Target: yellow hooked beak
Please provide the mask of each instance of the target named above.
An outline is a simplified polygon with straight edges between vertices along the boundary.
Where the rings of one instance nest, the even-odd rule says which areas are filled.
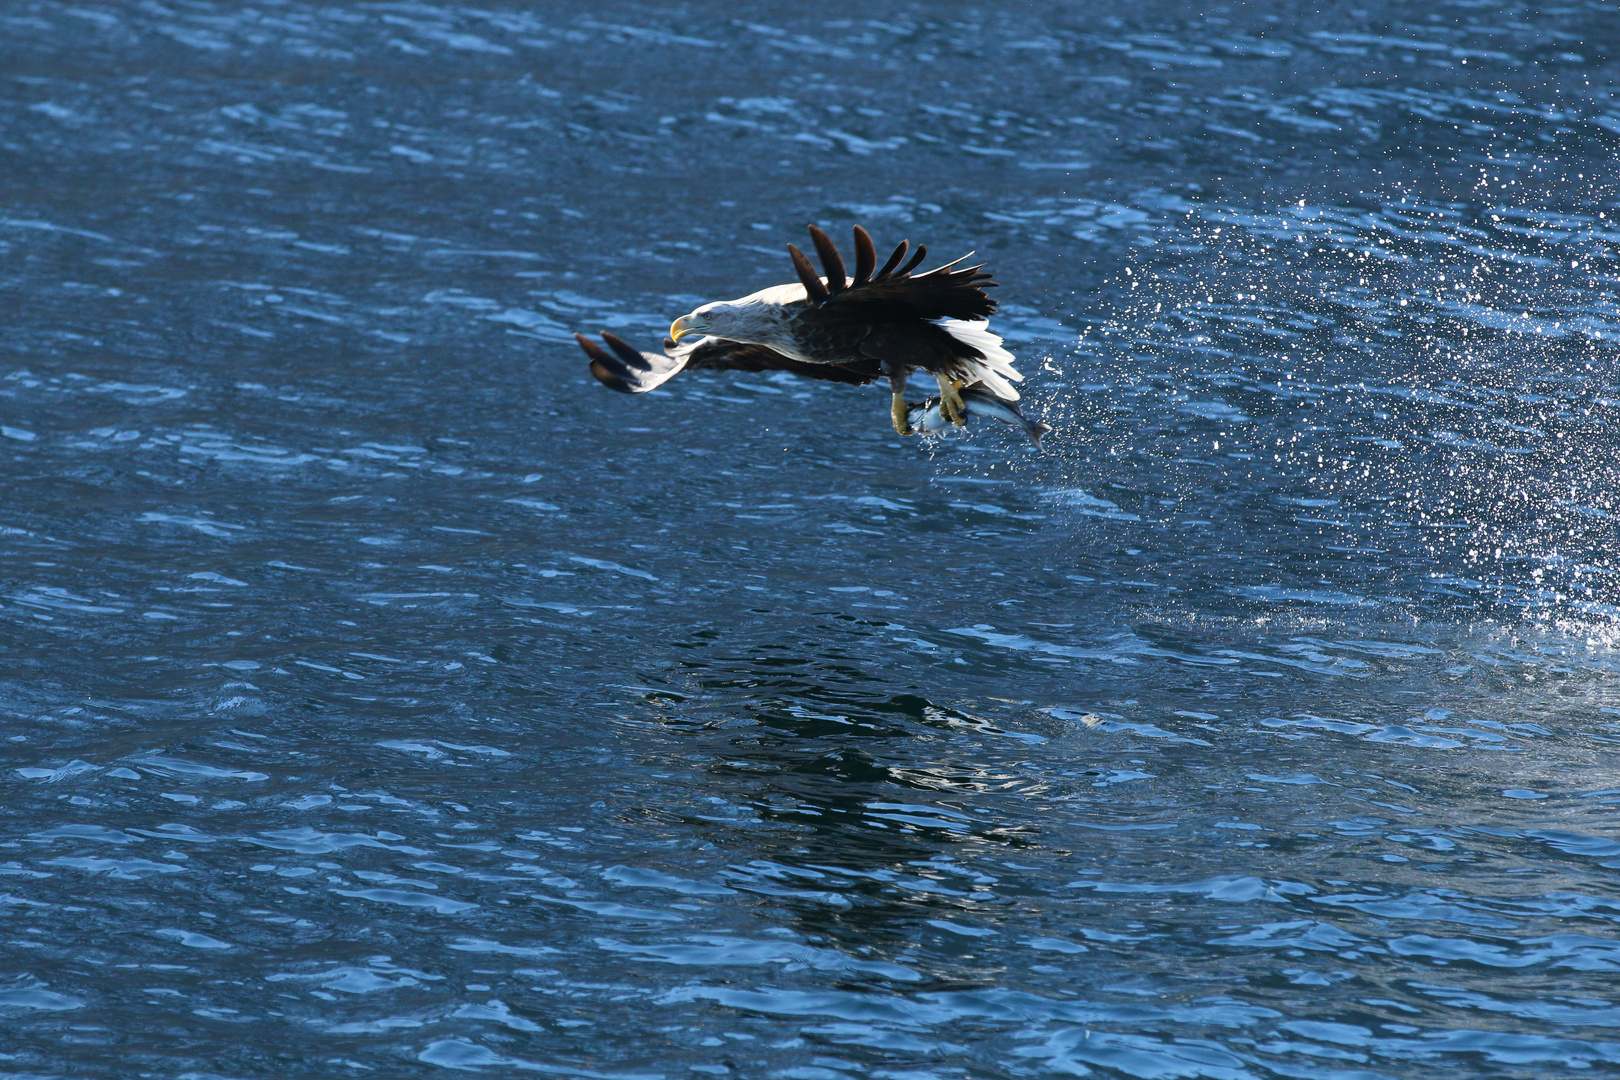
[[[683,335],[700,332],[707,329],[706,324],[700,319],[695,318],[690,314],[677,319],[672,323],[669,334],[672,339],[678,342]]]

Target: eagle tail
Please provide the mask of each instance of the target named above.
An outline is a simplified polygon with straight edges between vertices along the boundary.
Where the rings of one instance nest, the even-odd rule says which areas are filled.
[[[969,383],[981,383],[999,398],[1008,401],[1018,401],[1021,395],[1010,383],[1023,381],[1023,377],[1014,367],[1015,358],[1003,346],[1001,337],[989,331],[988,320],[971,321],[946,318],[938,320],[938,324],[957,341],[979,355],[963,358],[960,362],[970,375]]]

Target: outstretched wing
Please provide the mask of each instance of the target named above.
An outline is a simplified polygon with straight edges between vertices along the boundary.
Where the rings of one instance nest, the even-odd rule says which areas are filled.
[[[680,346],[666,338],[664,354],[638,351],[614,334],[603,332],[601,336],[611,353],[584,336],[576,333],[575,338],[590,359],[590,370],[599,382],[618,392],[637,394],[652,390],[688,367],[739,368],[746,370],[763,370],[772,351],[764,347],[731,343],[713,343],[707,336]]]
[[[611,352],[579,333],[574,336],[590,360],[591,374],[608,388],[624,393],[641,394],[656,388],[683,370],[735,370],[750,371],[781,370],[814,379],[862,386],[880,375],[876,361],[862,361],[843,365],[813,364],[795,360],[765,346],[739,343],[706,336],[680,345],[666,337],[663,355],[639,351],[615,335],[604,331],[601,336]]]
[[[885,315],[890,319],[909,317],[927,320],[948,318],[965,321],[987,320],[998,305],[984,290],[998,286],[981,266],[959,267],[964,257],[921,274],[911,273],[926,255],[927,248],[920,244],[907,260],[908,242],[902,240],[882,267],[874,273],[875,251],[870,235],[858,224],[853,229],[857,271],[851,279],[836,247],[822,229],[812,225],[808,228],[826,275],[818,276],[807,257],[794,244],[787,247],[811,307],[849,315]]]

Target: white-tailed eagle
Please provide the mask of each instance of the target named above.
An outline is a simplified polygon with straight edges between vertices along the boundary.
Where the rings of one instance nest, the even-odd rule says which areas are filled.
[[[808,227],[825,273],[820,277],[799,247],[787,245],[799,282],[769,287],[736,300],[707,303],[673,321],[662,355],[638,351],[610,332],[601,335],[608,349],[576,333],[595,377],[610,389],[631,394],[648,392],[683,370],[780,370],[814,379],[861,386],[885,378],[892,393],[891,414],[895,430],[902,435],[965,424],[970,413],[990,416],[1021,428],[1037,443],[1049,426],[1022,417],[1014,382],[1023,381],[1000,337],[987,329],[997,304],[984,290],[997,286],[979,266],[959,268],[960,259],[920,274],[911,273],[927,254],[921,244],[907,260],[908,242],[902,240],[879,269],[873,243],[865,229],[854,226],[855,272],[849,277],[839,252],[823,230]],[[920,405],[908,405],[904,396],[908,376],[917,369],[935,376],[940,395]]]

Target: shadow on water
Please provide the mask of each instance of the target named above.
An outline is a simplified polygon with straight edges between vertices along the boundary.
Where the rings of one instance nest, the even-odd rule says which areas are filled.
[[[706,760],[702,784],[754,813],[761,830],[745,840],[716,836],[715,843],[734,862],[724,876],[729,887],[771,898],[772,916],[809,939],[858,954],[903,959],[929,920],[947,920],[967,914],[997,880],[975,868],[981,859],[1013,855],[1036,839],[1037,828],[987,809],[977,797],[1015,794],[1026,785],[1011,763],[991,754],[970,754],[955,737],[965,730],[996,738],[1006,733],[981,718],[935,706],[912,694],[874,700],[836,687],[805,686],[792,696],[778,683],[769,697],[724,709],[729,718],[698,723],[689,715],[656,720],[677,732],[689,761]],[[942,986],[974,981],[976,963],[969,935],[954,954],[962,970],[943,978]],[[664,815],[702,833],[712,831],[708,816],[693,809]]]

